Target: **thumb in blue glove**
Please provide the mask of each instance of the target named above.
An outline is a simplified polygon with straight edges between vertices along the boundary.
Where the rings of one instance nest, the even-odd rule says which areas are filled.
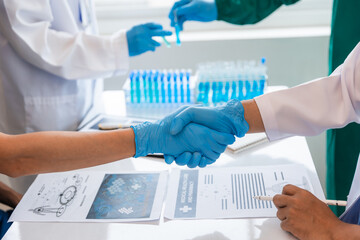
[[[244,109],[242,105],[241,101],[235,99],[230,101],[226,105],[217,107],[190,107],[185,109],[181,112],[175,116],[170,129],[171,134],[175,135],[182,131],[185,126],[190,123],[194,123],[202,125],[214,130],[221,132],[228,133],[232,134],[238,137],[242,137],[249,131],[249,126],[244,117]]]
[[[178,135],[170,135],[170,126],[173,119],[176,115],[186,108],[182,108],[172,114],[157,122],[153,123],[146,122],[132,127],[134,131],[135,135],[136,153],[135,157],[145,156],[150,153],[163,153],[168,155],[177,156],[185,152],[191,152],[189,153],[199,152],[199,153],[214,162],[225,150],[227,145],[232,144],[235,140],[233,135],[212,130],[204,126],[193,124],[189,124],[183,128],[183,129]]]
[[[171,22],[171,26],[174,27],[177,23],[182,31],[183,29],[183,23],[190,20],[194,21],[207,22],[213,21],[217,19],[217,8],[216,4],[214,0],[180,0],[175,3],[171,9],[169,14],[169,18]]]
[[[129,56],[135,56],[139,55],[148,51],[155,51],[156,47],[162,46],[160,43],[151,38],[157,36],[163,37],[164,36],[168,36],[172,35],[172,32],[163,30],[163,28],[161,25],[153,23],[148,23],[146,24],[138,25],[133,27],[126,32],[127,42],[128,42]]]

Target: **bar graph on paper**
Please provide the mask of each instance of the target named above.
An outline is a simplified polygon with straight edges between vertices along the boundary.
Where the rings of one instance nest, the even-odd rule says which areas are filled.
[[[282,192],[282,188],[287,184],[292,184],[312,192],[313,190],[305,168],[300,165],[280,165],[276,166],[250,167],[226,168],[213,168],[197,170],[179,170],[172,172],[168,194],[165,216],[170,219],[177,218],[225,218],[258,217],[276,217],[276,208],[272,202],[256,200],[252,196],[272,196]]]

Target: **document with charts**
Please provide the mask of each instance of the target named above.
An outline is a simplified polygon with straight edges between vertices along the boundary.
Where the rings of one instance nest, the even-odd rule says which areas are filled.
[[[17,207],[11,216],[10,221],[54,222],[123,222],[156,220],[160,218],[166,188],[168,173],[164,172],[130,173],[118,173],[90,172],[79,171],[75,172],[70,172],[46,174],[39,175],[26,193]]]
[[[263,166],[249,167],[217,168],[208,168],[197,170],[182,170],[176,169],[171,173],[166,202],[165,217],[169,219],[196,219],[231,218],[272,217],[276,217],[276,208],[271,201],[262,201],[253,199],[253,196],[272,196],[282,192],[282,188],[287,184],[292,184],[313,192],[313,189],[308,176],[304,167],[300,165],[291,165],[284,165]]]

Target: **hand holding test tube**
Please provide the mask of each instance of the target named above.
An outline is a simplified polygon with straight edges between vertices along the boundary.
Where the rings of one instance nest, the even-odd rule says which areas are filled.
[[[174,24],[176,36],[176,44],[177,46],[181,46],[180,35],[179,37],[180,33],[180,27],[178,23],[177,12],[177,10],[175,10],[174,13],[174,18],[175,26]]]

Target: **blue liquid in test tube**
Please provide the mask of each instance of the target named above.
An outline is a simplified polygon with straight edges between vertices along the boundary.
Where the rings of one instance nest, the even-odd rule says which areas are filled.
[[[174,102],[177,103],[178,103],[178,96],[177,81],[177,73],[175,73],[173,74],[174,90]]]
[[[164,78],[165,74],[163,73],[162,72],[160,77],[161,85],[161,91],[162,103],[165,103],[166,102],[166,98],[165,87]]]
[[[230,82],[226,82],[225,85],[225,91],[223,99],[224,102],[227,102],[229,100],[229,96]]]
[[[134,71],[132,71],[129,76],[130,80],[130,89],[131,103],[134,103],[134,78],[135,74]]]
[[[266,81],[266,70],[264,70],[265,71],[261,74],[261,78],[259,84],[259,95],[260,95],[264,94],[264,90]],[[266,69],[265,65],[266,61],[266,58],[262,58],[261,61],[261,63],[265,68]]]
[[[238,99],[240,100],[244,100],[243,87],[243,81],[238,81],[239,85],[238,86],[238,93],[239,91]]]
[[[208,104],[209,102],[210,85],[210,82],[205,82],[204,87],[205,88],[203,102],[205,103],[203,104]]]
[[[259,91],[260,95],[264,94],[265,82],[267,80],[263,79],[261,81],[260,79],[260,84]]]
[[[159,73],[157,70],[154,77],[154,85],[155,95],[156,103],[159,103],[159,95],[158,80]]]
[[[174,14],[175,29],[176,37],[176,42],[177,46],[181,46],[180,35],[179,37],[180,33],[180,27],[178,23],[177,12],[175,9]]]
[[[259,95],[259,93],[258,82],[254,80],[253,82],[252,93],[252,98],[253,98]]]
[[[198,94],[197,102],[204,102],[205,98],[205,84],[204,82],[200,82],[198,88],[199,93]]]
[[[212,89],[213,93],[212,98],[212,103],[215,104],[217,103],[217,94],[218,96],[217,90],[217,86],[216,82],[213,82],[212,85]]]
[[[224,98],[223,93],[223,82],[218,82],[218,86],[217,97],[217,102],[219,102],[223,101],[223,96]]]
[[[251,99],[251,85],[250,81],[246,80],[245,83],[245,93],[246,91],[245,95],[245,99]]]
[[[231,86],[232,90],[231,99],[236,99],[237,95],[237,93],[236,95],[237,89],[236,83],[234,80],[232,83],[232,88]]]
[[[153,103],[153,93],[152,84],[153,78],[152,80],[153,76],[153,72],[151,71],[149,72],[148,81],[148,85],[149,101],[151,103]]]
[[[181,71],[179,75],[180,79],[180,89],[181,103],[184,103],[184,85],[183,81],[184,73],[182,72]]]
[[[168,90],[168,103],[171,103],[172,102],[172,98],[171,83],[171,73],[167,73]]]
[[[190,85],[190,72],[188,71],[186,72],[187,86],[187,102],[189,103],[191,102],[191,98]]]
[[[140,81],[140,75],[139,72],[136,76],[136,93],[137,103],[140,103],[141,101],[141,96]]]
[[[142,75],[143,81],[143,86],[144,98],[144,102],[147,102],[147,90],[148,92],[147,88],[147,84],[146,82],[147,80],[148,74],[145,70]]]

